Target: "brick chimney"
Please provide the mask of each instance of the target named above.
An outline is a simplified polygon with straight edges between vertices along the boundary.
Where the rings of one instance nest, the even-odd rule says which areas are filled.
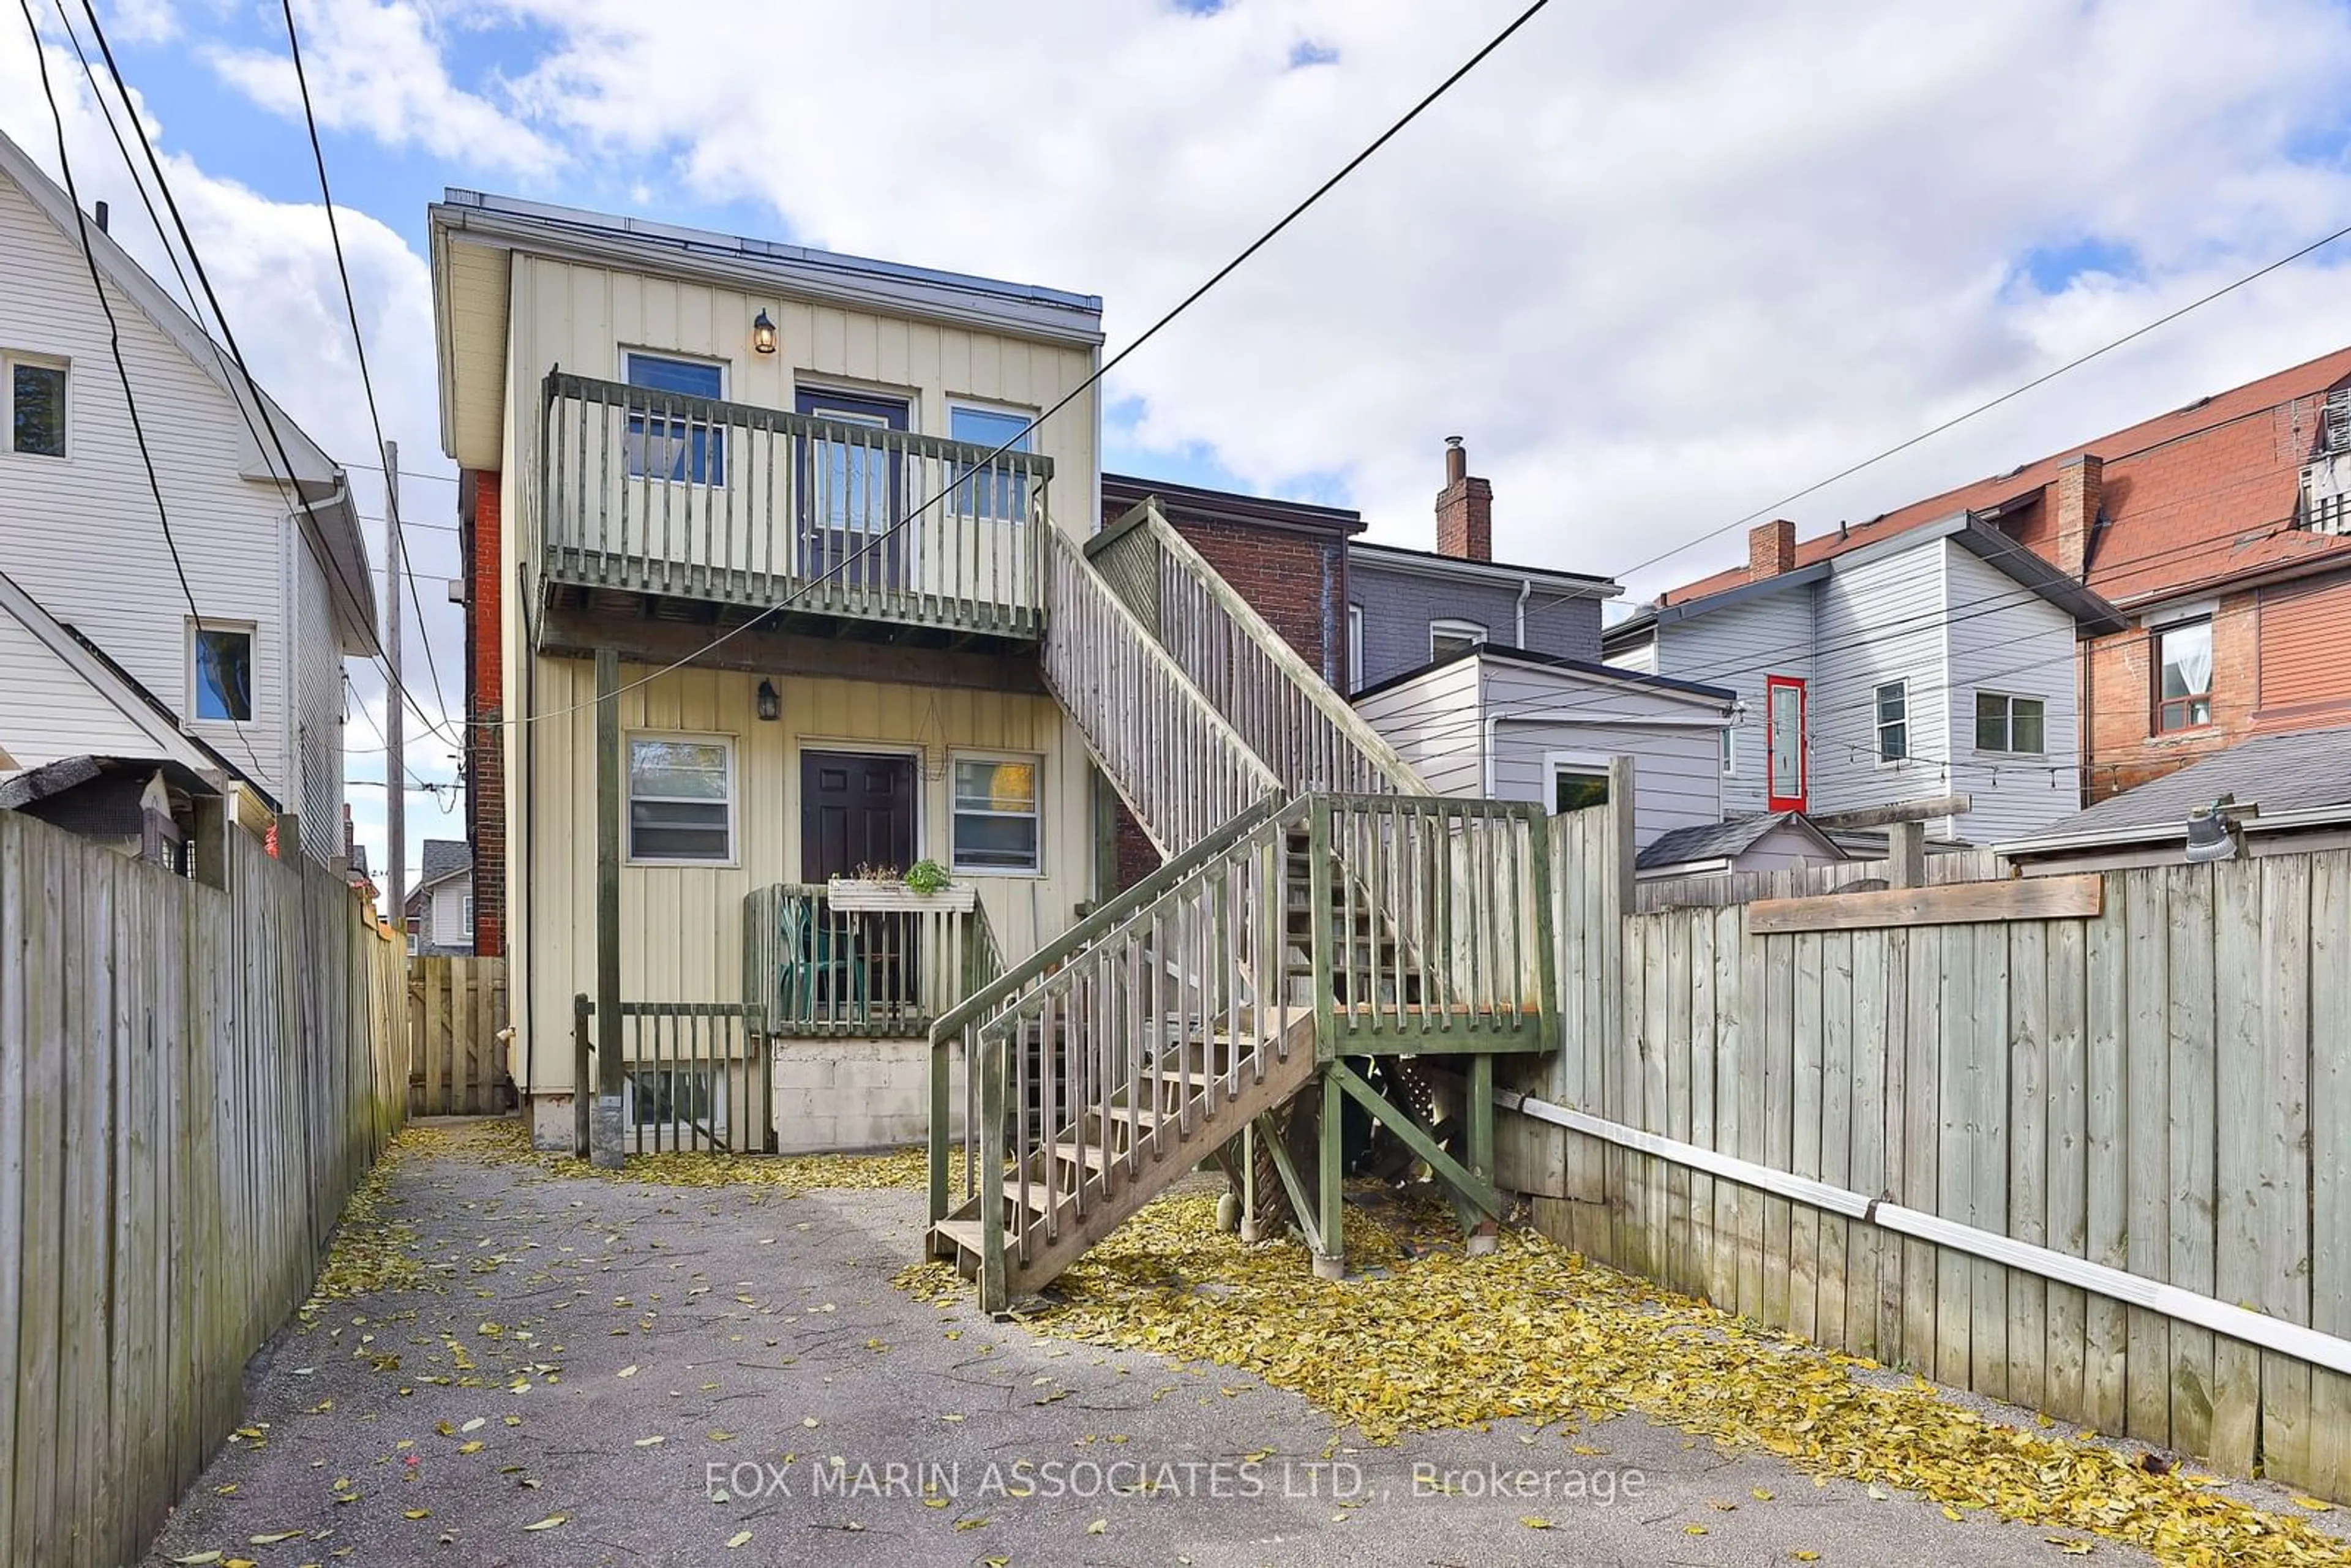
[[[1755,527],[1750,533],[1750,574],[1751,580],[1782,575],[1793,569],[1796,563],[1795,526],[1792,520],[1778,519]]]
[[[2102,503],[2103,459],[2094,455],[2081,454],[2063,463],[2050,488],[2048,504],[2051,538],[2055,565],[2067,575],[2078,580],[2085,578],[2090,538]]]
[[[1436,501],[1437,550],[1441,555],[1462,559],[1491,561],[1491,486],[1487,479],[1468,476],[1463,438],[1457,435],[1446,437],[1447,484]]]

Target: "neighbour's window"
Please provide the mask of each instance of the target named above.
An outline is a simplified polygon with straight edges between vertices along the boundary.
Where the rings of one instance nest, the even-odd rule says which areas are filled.
[[[633,861],[680,863],[727,863],[734,859],[732,838],[733,742],[726,737],[637,736],[628,741],[629,856]]]
[[[253,630],[249,627],[201,625],[191,627],[191,666],[193,716],[199,720],[248,722],[253,718]]]
[[[1577,810],[1606,803],[1608,800],[1608,776],[1605,767],[1582,763],[1552,762],[1552,768],[1551,810],[1555,814]]]
[[[1898,762],[1907,758],[1907,684],[1897,682],[1876,686],[1874,692],[1875,720],[1877,758],[1883,762]]]
[[[696,411],[683,400],[689,398],[716,400],[725,396],[722,365],[628,351],[623,355],[626,383],[656,395],[632,400],[632,405],[649,411],[631,415],[625,444],[630,476],[718,486],[724,484],[724,430],[715,427],[708,411]]]
[[[1975,700],[1976,747],[1979,750],[2041,755],[2044,752],[2045,706],[2043,699],[1979,692]]]
[[[1429,622],[1430,657],[1434,661],[1457,655],[1487,643],[1489,635],[1487,627],[1481,623],[1464,620],[1433,620]]]
[[[20,454],[60,457],[66,455],[68,403],[66,363],[60,361],[11,355],[4,357],[6,371],[4,392],[6,401],[7,449]]]
[[[2210,724],[2212,672],[2211,623],[2207,620],[2169,627],[2156,633],[2158,653],[2154,663],[2157,675],[2156,728],[2158,733]]]
[[[956,510],[983,519],[1016,521],[1028,516],[1029,496],[1027,474],[1005,458],[998,458],[993,467],[974,475],[975,465],[956,465]],[[1034,450],[1030,415],[1008,411],[956,404],[950,408],[950,438],[992,451],[1002,446],[1009,453],[1029,453]]]
[[[1734,776],[1736,768],[1736,733],[1734,728],[1727,725],[1719,731],[1719,765],[1721,774],[1726,777]]]
[[[1038,765],[1033,759],[960,758],[955,760],[951,856],[954,870],[986,872],[1033,872],[1040,869],[1040,821]]]
[[[1360,690],[1365,685],[1364,662],[1364,612],[1361,604],[1349,604],[1347,613],[1348,658],[1347,677],[1349,692]]]

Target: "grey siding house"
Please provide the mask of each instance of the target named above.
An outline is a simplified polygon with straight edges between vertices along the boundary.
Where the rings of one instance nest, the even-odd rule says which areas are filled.
[[[1619,668],[1729,687],[1741,704],[1723,759],[1722,797],[1727,816],[1799,811],[1817,820],[1862,810],[1967,797],[1970,810],[1928,821],[1930,838],[1982,844],[2032,831],[2080,808],[2074,642],[2123,624],[2106,601],[1988,525],[1962,513],[1808,565],[1795,566],[1792,525],[1780,521],[1754,530],[1747,582],[1685,601],[1647,606],[1605,633],[1606,662]]]
[[[1353,540],[1348,545],[1347,645],[1352,692],[1360,692],[1478,644],[1515,648],[1593,663],[1601,659],[1601,602],[1623,591],[1611,579],[1584,574],[1491,560],[1491,490],[1487,480],[1468,475],[1466,452],[1458,437],[1447,439],[1447,484],[1437,499],[1437,549],[1425,550]]]
[[[1355,698],[1356,708],[1437,790],[1449,795],[1535,802],[1554,813],[1604,801],[1610,759],[1628,756],[1635,764],[1635,843],[1640,849],[1677,830],[1714,827],[1722,816],[1721,737],[1732,722],[1738,698],[1732,691],[1489,643],[1459,652],[1371,689]]]

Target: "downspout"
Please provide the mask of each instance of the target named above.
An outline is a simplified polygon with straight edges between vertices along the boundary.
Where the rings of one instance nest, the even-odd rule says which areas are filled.
[[[1531,578],[1524,578],[1515,605],[1515,621],[1516,646],[1522,651],[1530,651],[1527,640],[1527,614],[1528,603],[1531,590]]]

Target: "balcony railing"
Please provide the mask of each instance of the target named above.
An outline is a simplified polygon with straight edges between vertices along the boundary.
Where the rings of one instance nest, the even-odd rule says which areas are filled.
[[[819,418],[555,372],[547,378],[541,437],[541,575],[548,581],[1026,639],[1042,631],[1041,548],[1050,459],[836,419]]]

